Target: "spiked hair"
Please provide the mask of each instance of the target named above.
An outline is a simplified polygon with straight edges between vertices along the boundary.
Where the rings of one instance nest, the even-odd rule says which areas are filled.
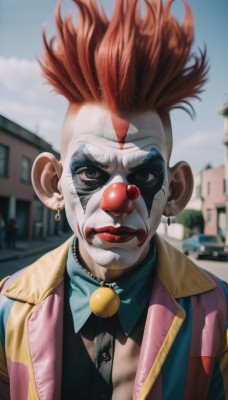
[[[112,18],[108,19],[102,7],[98,7],[96,0],[73,0],[78,9],[78,22],[76,27],[73,23],[71,16],[66,16],[63,20],[60,13],[61,1],[56,7],[56,21],[57,35],[48,42],[44,31],[43,33],[44,51],[41,67],[46,78],[56,91],[65,96],[71,104],[81,105],[86,102],[98,103],[103,104],[112,112],[119,113],[133,111],[155,110],[159,113],[168,114],[172,108],[183,108],[189,112],[194,111],[190,103],[191,98],[198,98],[206,79],[208,68],[206,57],[206,50],[200,51],[196,54],[192,52],[193,36],[193,15],[189,5],[184,3],[185,12],[182,24],[177,21],[170,11],[173,0],[167,0],[165,4],[160,0],[144,0],[146,8],[144,14],[140,13],[140,7],[139,0],[116,0]]]

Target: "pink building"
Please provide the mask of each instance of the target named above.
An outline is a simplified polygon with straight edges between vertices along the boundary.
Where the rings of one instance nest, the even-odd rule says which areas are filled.
[[[55,233],[56,228],[53,216],[53,211],[46,209],[39,201],[34,192],[31,182],[31,170],[33,162],[39,153],[46,151],[54,153],[58,159],[60,155],[54,151],[51,145],[36,135],[4,117],[0,115],[0,211],[6,224],[12,217],[16,219],[18,227],[18,238],[23,239],[31,239],[37,237],[43,237]]]
[[[219,235],[225,238],[226,232],[226,197],[225,178],[225,174],[224,165],[217,168],[209,168],[202,171],[194,175],[194,188],[192,198],[188,204],[187,208],[191,208],[195,209],[202,210],[204,218],[205,225],[204,226],[204,233],[208,234],[212,234]]]

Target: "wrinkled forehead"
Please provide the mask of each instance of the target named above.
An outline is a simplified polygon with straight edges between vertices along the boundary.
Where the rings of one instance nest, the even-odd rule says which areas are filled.
[[[130,113],[120,117],[109,112],[106,108],[97,105],[87,104],[75,111],[70,111],[67,116],[64,123],[62,135],[61,152],[63,158],[65,158],[66,154],[73,151],[75,147],[79,146],[84,143],[93,144],[97,147],[109,147],[118,150],[127,150],[133,146],[147,150],[152,144],[167,160],[168,148],[167,133],[159,116],[156,112],[152,112]]]

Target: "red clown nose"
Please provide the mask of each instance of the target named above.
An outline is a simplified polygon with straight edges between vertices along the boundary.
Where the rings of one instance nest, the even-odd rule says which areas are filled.
[[[100,204],[100,208],[105,211],[111,213],[116,216],[120,216],[124,215],[129,214],[133,211],[134,207],[134,201],[138,198],[140,194],[140,190],[134,185],[127,184],[122,182],[118,182],[112,184],[107,187],[103,194]]]

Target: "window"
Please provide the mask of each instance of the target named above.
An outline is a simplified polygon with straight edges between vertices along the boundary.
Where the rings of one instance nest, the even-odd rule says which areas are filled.
[[[35,211],[34,216],[36,224],[37,223],[42,222],[43,214],[43,205],[36,197],[34,201],[35,207]]]
[[[7,146],[0,144],[0,177],[7,177],[8,175],[8,170],[9,152],[9,148]]]
[[[207,209],[207,223],[211,223],[212,221],[212,209]]]
[[[202,194],[201,193],[202,188],[201,190],[201,185],[197,185],[196,188],[196,198],[201,198]]]
[[[211,182],[208,182],[207,185],[207,194],[209,198],[211,195]]]
[[[29,158],[22,156],[21,171],[21,181],[26,183],[30,183],[31,179],[31,160]]]
[[[223,183],[223,193],[227,194],[226,193],[226,189],[227,185],[226,186],[226,181],[224,178]]]

